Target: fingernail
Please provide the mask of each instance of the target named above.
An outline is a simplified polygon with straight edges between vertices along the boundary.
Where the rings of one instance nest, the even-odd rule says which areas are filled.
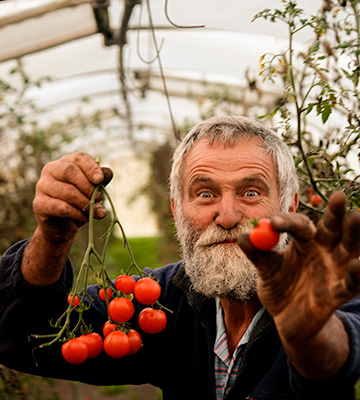
[[[98,172],[94,174],[93,177],[93,182],[96,183],[100,183],[102,181],[103,177],[101,173]]]
[[[272,218],[271,220],[273,224],[279,227],[281,227],[284,223],[284,218],[278,215],[273,217]]]

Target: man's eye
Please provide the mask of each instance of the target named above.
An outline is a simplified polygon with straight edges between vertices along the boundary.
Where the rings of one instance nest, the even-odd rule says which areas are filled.
[[[258,196],[259,193],[257,191],[253,190],[249,190],[245,192],[245,196],[249,198],[255,197]]]
[[[208,192],[204,191],[206,192],[201,192],[199,195],[199,197],[205,198],[209,198],[213,197],[212,193]]]

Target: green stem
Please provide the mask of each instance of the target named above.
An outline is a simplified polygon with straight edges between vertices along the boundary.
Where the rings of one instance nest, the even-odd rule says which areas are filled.
[[[117,217],[115,208],[110,196],[109,195],[105,187],[101,187],[104,192],[104,193],[109,201],[111,208],[113,216],[114,226],[117,224],[119,227],[121,231],[122,237],[124,242],[124,246],[126,249],[128,253],[131,262],[131,266],[135,268],[141,276],[143,272],[139,267],[137,264],[134,256],[125,234],[125,232],[118,218]],[[106,235],[109,236],[107,231]]]

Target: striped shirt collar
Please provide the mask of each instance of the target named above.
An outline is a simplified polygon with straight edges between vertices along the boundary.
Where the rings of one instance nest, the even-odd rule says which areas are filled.
[[[224,333],[226,336],[226,331],[223,314],[223,309],[219,298],[218,297],[215,299],[216,305],[216,335],[215,346],[217,345],[220,339],[224,337]],[[237,348],[244,344],[246,344],[249,340],[251,333],[255,326],[258,321],[265,311],[263,306],[255,315],[253,318],[246,331],[238,343]]]

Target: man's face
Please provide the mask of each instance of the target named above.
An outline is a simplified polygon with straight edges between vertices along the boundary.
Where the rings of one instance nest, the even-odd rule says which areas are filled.
[[[248,219],[267,217],[280,212],[275,170],[271,157],[266,153],[258,139],[241,140],[235,147],[225,147],[220,143],[215,143],[210,147],[205,139],[201,139],[193,148],[186,157],[184,168],[183,183],[184,193],[181,209],[174,210],[178,237],[184,254],[186,271],[190,277],[194,289],[209,297],[224,297],[238,301],[246,301],[256,293],[257,271],[236,243],[236,238],[241,234],[249,231]]]

